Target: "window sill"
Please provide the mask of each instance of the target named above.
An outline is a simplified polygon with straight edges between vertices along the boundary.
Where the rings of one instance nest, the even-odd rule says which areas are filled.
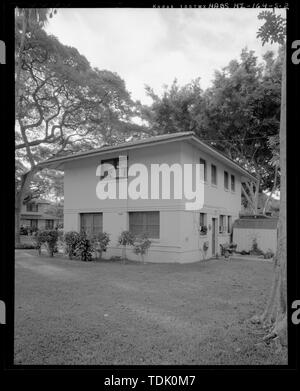
[[[148,239],[154,244],[160,244],[161,243],[159,238],[158,240],[157,238],[155,239],[149,237]]]

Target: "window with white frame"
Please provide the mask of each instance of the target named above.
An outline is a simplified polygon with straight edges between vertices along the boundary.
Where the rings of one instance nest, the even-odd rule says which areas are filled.
[[[27,203],[26,206],[26,211],[29,212],[38,212],[38,204],[36,203],[30,202],[32,203]]]

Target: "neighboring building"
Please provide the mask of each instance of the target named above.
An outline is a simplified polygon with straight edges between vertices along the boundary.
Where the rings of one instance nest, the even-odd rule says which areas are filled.
[[[264,252],[272,251],[275,255],[277,247],[277,232],[278,218],[268,217],[260,215],[256,215],[252,216],[242,216],[234,222],[233,229],[233,242],[237,244],[237,251],[250,251],[253,247],[254,242],[256,243],[258,248]]]
[[[41,229],[54,229],[57,225],[62,223],[62,219],[46,212],[51,204],[51,202],[45,200],[37,199],[38,200],[33,200],[22,205],[20,225],[27,228],[36,229],[36,228]]]
[[[137,234],[147,232],[152,242],[150,249],[145,259],[152,262],[191,262],[212,257],[221,252],[219,245],[230,241],[233,222],[238,218],[241,207],[241,184],[244,180],[255,181],[254,177],[233,161],[203,142],[192,131],[154,137],[110,147],[104,147],[94,150],[48,160],[42,165],[64,171],[64,231],[85,229],[90,234],[104,231],[110,234],[111,242],[105,257],[121,255],[121,249],[116,242],[122,230],[130,230]],[[187,163],[205,163],[204,178],[204,207],[197,211],[190,211],[185,208],[186,198],[163,200],[161,196],[157,199],[99,200],[96,195],[96,187],[100,179],[96,174],[96,170],[100,163],[109,162],[117,166],[118,156],[127,156],[128,166],[141,162],[149,168],[152,163],[171,165],[178,162],[181,167]],[[132,259],[139,259],[128,249],[127,256]],[[205,244],[208,244],[208,249],[204,251]],[[128,177],[129,185],[133,179]],[[172,177],[171,188],[174,182]]]

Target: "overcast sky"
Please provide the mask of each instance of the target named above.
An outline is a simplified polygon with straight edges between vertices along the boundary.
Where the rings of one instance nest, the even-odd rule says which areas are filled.
[[[150,85],[156,92],[160,93],[164,84],[170,85],[176,77],[180,84],[185,84],[200,76],[203,90],[208,87],[213,77],[215,69],[220,69],[228,64],[231,59],[238,58],[242,48],[247,47],[254,50],[259,59],[264,52],[271,49],[277,52],[277,45],[266,45],[262,47],[261,43],[256,37],[256,33],[262,22],[256,18],[261,9],[136,9],[132,8],[64,9],[60,8],[46,27],[47,32],[53,34],[64,44],[76,47],[81,54],[85,55],[92,66],[117,72],[121,78],[125,80],[127,88],[132,94],[133,99],[138,99],[147,104],[151,103],[150,99],[145,96],[144,84]],[[279,11],[284,15],[285,10]]]

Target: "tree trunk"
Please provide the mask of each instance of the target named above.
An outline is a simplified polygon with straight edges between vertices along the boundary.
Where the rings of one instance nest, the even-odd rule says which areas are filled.
[[[20,243],[20,218],[23,202],[27,192],[28,192],[31,180],[34,175],[38,169],[35,167],[23,175],[22,176],[20,186],[20,190],[16,191],[15,198],[15,243],[18,244]]]
[[[280,346],[287,346],[287,293],[286,270],[286,52],[285,54],[282,75],[281,102],[280,133],[280,162],[281,174],[280,197],[280,208],[278,228],[278,236],[277,249],[274,261],[274,274],[270,297],[265,310],[261,316],[254,320],[268,324],[274,322],[270,333],[263,339],[268,340],[274,338],[280,342]]]
[[[276,164],[275,171],[274,182],[273,187],[265,202],[262,213],[264,214],[266,213],[269,202],[276,189],[277,183],[278,170],[278,166]]]
[[[21,243],[20,236],[20,210],[19,208],[15,208],[15,245],[19,244]]]
[[[258,214],[258,209],[259,197],[260,191],[259,193],[261,179],[259,173],[257,177],[257,182],[255,187],[254,198],[254,208],[255,212],[253,213]]]
[[[16,88],[15,93],[16,102],[15,107],[16,112],[18,113],[19,105],[19,101],[21,93],[20,80],[21,76],[22,58],[25,44],[25,40],[28,22],[25,13],[23,14],[22,31],[21,40],[18,55],[18,62],[16,72],[16,79],[15,84]]]
[[[126,260],[126,245],[123,245],[122,250],[122,258],[124,264]]]

